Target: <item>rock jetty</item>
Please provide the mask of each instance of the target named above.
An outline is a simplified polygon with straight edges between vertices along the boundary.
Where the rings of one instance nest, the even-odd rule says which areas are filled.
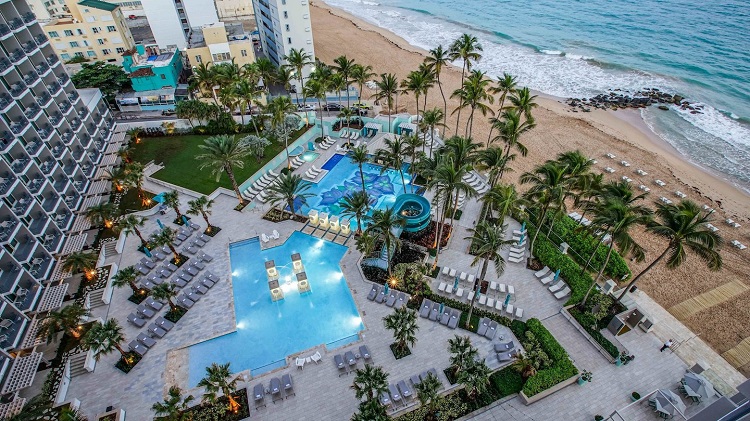
[[[701,114],[703,105],[691,103],[686,100],[682,96],[661,91],[656,88],[648,88],[634,93],[630,93],[619,89],[615,89],[605,94],[600,94],[590,98],[569,98],[564,102],[571,107],[573,112],[583,111],[584,112],[590,112],[592,108],[596,109],[613,110],[632,108],[644,108],[654,105],[663,110],[669,110],[669,105],[673,105],[690,112],[694,114]]]

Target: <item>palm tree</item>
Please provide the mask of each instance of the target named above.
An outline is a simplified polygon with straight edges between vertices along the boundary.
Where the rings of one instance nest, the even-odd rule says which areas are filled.
[[[500,178],[500,175],[505,171],[512,171],[508,166],[509,162],[515,159],[515,155],[505,156],[503,149],[498,147],[488,147],[485,149],[477,152],[476,156],[475,165],[476,169],[480,171],[488,171],[488,182],[490,189],[496,185]]]
[[[253,83],[247,79],[242,79],[234,86],[234,93],[237,100],[241,116],[241,121],[243,125],[245,124],[244,117],[245,113],[251,106],[256,99],[260,96],[261,92],[257,87],[257,84]],[[259,135],[259,131],[254,119],[253,119],[251,114],[250,119],[253,124],[256,134]]]
[[[503,113],[504,103],[508,95],[515,93],[517,84],[516,77],[504,72],[503,76],[498,78],[495,86],[490,88],[490,92],[493,94],[500,94],[500,98],[498,102],[498,114]],[[492,132],[495,126],[493,123],[488,138],[488,146],[492,137]]]
[[[454,61],[459,59],[463,60],[461,78],[461,84],[463,87],[466,72],[471,70],[472,62],[480,60],[482,56],[480,52],[484,50],[475,36],[467,34],[462,34],[459,38],[454,41],[450,47],[448,55],[449,55],[450,60]],[[458,133],[458,125],[457,123],[455,134],[456,136]],[[458,111],[458,120],[460,120],[460,108]]]
[[[535,127],[535,122],[532,118],[528,118],[521,123],[521,115],[519,111],[515,110],[506,110],[502,116],[502,124],[499,128],[499,135],[492,140],[501,140],[505,145],[505,157],[510,157],[511,153],[511,149],[516,149],[524,158],[528,151],[525,145],[520,142],[520,136],[527,131]],[[500,177],[501,179],[503,174],[501,170]]]
[[[232,395],[236,387],[237,379],[236,377],[232,379],[232,373],[230,370],[230,363],[220,365],[212,362],[212,366],[206,367],[206,376],[196,385],[199,387],[205,387],[206,392],[203,396],[203,401],[212,403],[216,401],[220,392],[228,399],[230,404],[229,409],[239,408],[239,404]]]
[[[393,103],[394,97],[398,92],[398,81],[395,75],[391,73],[384,73],[380,75],[381,79],[376,81],[377,89],[376,93],[373,96],[377,101],[386,100],[388,109],[388,129],[385,131],[390,133],[392,131],[391,122],[392,105]]]
[[[70,335],[74,337],[79,337],[78,328],[80,325],[81,318],[89,316],[89,312],[79,304],[74,303],[65,307],[58,311],[50,311],[44,316],[37,332],[37,337],[41,338],[45,338],[48,344],[52,342],[59,331],[65,331]]]
[[[456,96],[460,99],[460,103],[456,110],[460,113],[461,108],[465,107],[469,107],[471,111],[466,125],[465,136],[471,138],[473,127],[474,114],[477,109],[485,117],[488,113],[494,116],[494,112],[487,103],[492,104],[494,101],[494,97],[490,95],[488,91],[491,80],[485,78],[485,73],[475,69],[464,82],[461,88],[455,91],[450,97]]]
[[[373,254],[376,248],[377,244],[377,237],[365,231],[361,233],[361,235],[355,238],[356,249],[366,257],[367,257]]]
[[[296,215],[295,203],[295,198],[299,198],[303,202],[314,194],[307,191],[312,187],[312,183],[302,179],[301,175],[290,173],[280,175],[277,181],[271,184],[267,189],[269,193],[269,202],[274,206],[285,201],[293,216]]]
[[[210,91],[210,96],[214,101],[217,106],[219,105],[214,88],[217,84],[217,74],[214,70],[214,66],[212,66],[212,62],[200,63],[193,68],[193,74],[190,79],[192,89],[197,89],[202,93],[204,98],[209,97],[204,94]]]
[[[284,56],[284,60],[287,62],[286,67],[294,69],[296,78],[300,85],[296,92],[303,92],[303,104],[306,104],[307,95],[304,88],[303,71],[306,66],[313,64],[313,57],[302,48],[299,49],[291,48],[288,55]]]
[[[373,68],[369,65],[364,66],[359,64],[355,64],[352,69],[350,74],[352,83],[358,83],[358,102],[361,102],[361,95],[364,84],[368,82],[372,77],[376,76],[376,74],[372,72]]]
[[[477,253],[472,262],[471,266],[474,266],[483,260],[482,266],[479,274],[472,289],[473,293],[470,303],[470,308],[466,323],[466,327],[468,328],[473,310],[478,288],[482,279],[486,279],[486,275],[490,260],[494,263],[497,276],[501,276],[504,271],[505,265],[505,261],[501,255],[500,250],[505,248],[514,242],[511,240],[505,240],[505,231],[502,225],[493,225],[486,221],[481,221],[474,229],[470,229],[472,236],[464,238],[477,246]]]
[[[130,214],[118,220],[117,225],[118,229],[124,232],[126,236],[132,233],[136,234],[140,240],[142,246],[148,243],[147,242],[138,228],[145,226],[145,218],[132,214]]]
[[[258,73],[263,81],[263,85],[266,91],[268,91],[270,85],[274,83],[277,74],[276,67],[270,59],[266,57],[258,57],[255,63],[257,68]]]
[[[535,366],[535,362],[531,358],[524,354],[519,353],[515,357],[514,361],[511,365],[514,369],[521,374],[524,379],[534,376],[537,372],[537,368]]]
[[[165,227],[153,238],[152,242],[157,246],[167,246],[173,254],[175,264],[180,261],[180,256],[174,246],[174,240],[177,234],[173,229],[169,227]]]
[[[373,234],[384,242],[386,253],[387,267],[389,276],[392,276],[391,265],[391,257],[400,246],[400,239],[393,233],[394,229],[405,226],[405,220],[391,207],[384,210],[380,209],[374,211],[371,219],[371,223],[366,230],[366,234]]]
[[[111,228],[113,224],[112,219],[116,216],[117,210],[113,203],[106,202],[91,206],[86,211],[86,217],[93,226],[104,226],[107,228]]]
[[[422,125],[427,128],[429,128],[430,134],[430,148],[428,156],[432,157],[432,152],[434,141],[434,132],[436,127],[445,127],[445,125],[442,121],[445,119],[445,115],[441,109],[437,108],[434,108],[430,110],[425,110],[423,114]]]
[[[432,177],[428,183],[428,187],[435,192],[435,199],[438,205],[436,212],[438,216],[438,232],[433,246],[437,251],[435,261],[432,268],[436,267],[439,258],[442,240],[442,235],[447,214],[447,210],[451,207],[454,193],[455,193],[454,209],[457,205],[459,193],[472,191],[471,186],[462,179],[466,172],[466,166],[455,167],[453,156],[449,155],[440,161],[437,168],[432,172]]]
[[[134,266],[129,266],[124,268],[119,269],[117,273],[113,276],[112,281],[112,286],[116,287],[120,287],[129,286],[132,290],[134,295],[140,295],[142,290],[137,286],[136,281],[138,273]]]
[[[349,155],[351,161],[359,166],[359,172],[361,180],[363,194],[366,190],[365,181],[363,169],[363,165],[369,162],[369,153],[366,145],[362,145],[352,149]]]
[[[311,78],[305,86],[303,93],[306,98],[308,97],[315,98],[318,104],[318,108],[320,111],[320,137],[323,137],[324,134],[323,129],[323,108],[321,104],[321,100],[326,98],[326,91],[325,84],[318,80]]]
[[[479,396],[483,395],[487,390],[489,383],[489,376],[491,371],[487,366],[483,360],[482,360],[468,366],[465,370],[461,371],[458,376],[458,382],[464,386],[470,398],[474,399]]]
[[[354,114],[354,111],[350,108],[346,107],[341,109],[337,117],[346,121],[346,127],[349,128],[350,126],[351,119]]]
[[[451,366],[454,376],[458,374],[458,372],[475,363],[478,357],[478,349],[472,346],[470,338],[467,336],[463,336],[455,335],[454,338],[448,339]]]
[[[196,199],[187,202],[189,206],[187,213],[193,215],[201,215],[205,221],[207,225],[206,231],[210,232],[212,227],[208,217],[211,213],[210,209],[215,202],[204,195]]]
[[[417,339],[416,334],[419,329],[417,322],[417,313],[407,307],[401,307],[383,318],[385,328],[393,331],[396,348],[403,352],[407,351],[410,344],[413,347]]]
[[[487,212],[498,211],[498,220],[501,224],[507,216],[520,215],[525,216],[526,212],[525,210],[529,205],[528,201],[518,194],[514,184],[510,184],[506,185],[502,184],[498,184],[493,187],[486,193],[482,199],[487,205]]]
[[[355,377],[351,387],[355,392],[355,397],[361,401],[364,397],[366,402],[378,399],[381,394],[388,392],[388,373],[379,366],[374,366],[370,364],[366,364],[364,368],[355,370]]]
[[[155,286],[151,292],[151,296],[156,300],[162,301],[166,301],[170,307],[170,312],[175,312],[179,310],[179,308],[176,304],[172,302],[172,298],[176,296],[178,292],[173,283],[167,282],[162,282],[164,283]]]
[[[537,96],[531,94],[528,87],[525,87],[511,94],[510,100],[513,105],[515,109],[523,114],[526,120],[532,119],[531,110],[536,107],[539,105],[534,102]]]
[[[423,148],[425,143],[423,139],[419,137],[417,133],[413,133],[415,134],[404,135],[400,138],[406,146],[405,151],[410,157],[410,162],[411,166],[412,174],[415,178],[417,175],[416,167],[418,167],[417,162],[417,156],[419,152],[419,148]],[[411,184],[413,194],[415,191],[415,186],[413,182]]]
[[[438,378],[432,373],[428,373],[427,377],[414,387],[417,392],[417,396],[422,406],[427,408],[429,420],[435,419],[435,412],[441,398],[438,392],[442,387],[442,384]]]
[[[407,78],[402,81],[400,85],[404,92],[409,92],[414,93],[416,105],[416,115],[419,116],[419,99],[421,95],[426,94],[427,85],[429,80],[427,75],[419,71],[411,71],[407,76]]]
[[[403,171],[404,157],[407,153],[407,146],[403,137],[388,136],[384,138],[385,148],[380,148],[375,151],[375,159],[385,163],[381,170],[381,174],[387,170],[387,168],[392,168],[400,173],[404,190],[406,192],[405,178]]]
[[[196,156],[196,160],[201,161],[200,170],[209,169],[217,182],[219,181],[222,173],[226,173],[229,178],[240,204],[245,205],[245,200],[241,194],[234,172],[234,166],[240,169],[244,168],[246,158],[253,153],[251,149],[241,138],[228,135],[220,135],[210,137],[204,140],[204,144],[197,146],[205,152]]]
[[[557,163],[552,162],[548,162],[536,168],[531,172],[527,172],[521,175],[520,179],[521,183],[527,184],[531,184],[525,195],[526,199],[537,205],[540,211],[537,215],[537,228],[530,245],[530,250],[533,254],[536,239],[543,226],[549,210],[551,206],[557,206],[561,205],[568,191],[568,183],[566,179],[565,168]]]
[[[294,78],[289,68],[280,67],[282,68],[278,68],[274,76],[274,80],[277,84],[281,85],[286,92],[290,92],[292,88],[292,84],[291,83]],[[299,95],[295,89],[295,96]],[[298,103],[298,97],[297,98]]]
[[[63,270],[72,274],[83,273],[88,279],[92,279],[96,272],[96,268],[98,257],[95,253],[81,251],[72,253],[65,257],[63,265]]]
[[[180,222],[182,218],[182,214],[179,208],[180,204],[180,196],[179,192],[175,190],[172,190],[167,192],[162,193],[163,203],[167,206],[171,207],[176,213],[176,220]]]
[[[443,67],[448,65],[450,60],[450,52],[444,49],[441,44],[437,47],[430,50],[428,55],[425,59],[425,62],[431,65],[444,103],[444,105],[442,117],[443,137],[445,136],[444,130],[446,126],[446,122],[445,119],[447,115],[447,101],[443,89],[440,77]]]
[[[591,225],[611,236],[607,254],[594,281],[587,291],[581,303],[582,309],[585,304],[592,289],[597,284],[609,262],[615,244],[620,254],[624,256],[630,253],[637,262],[643,261],[645,257],[644,249],[630,234],[630,230],[638,226],[647,225],[651,220],[651,210],[643,206],[624,203],[615,199],[609,199],[598,206]]]
[[[138,196],[141,200],[143,204],[146,204],[148,200],[143,189],[143,183],[145,176],[145,168],[143,164],[139,162],[130,162],[125,165],[122,170],[123,172],[122,185],[126,188],[135,188],[138,192]]]
[[[344,54],[334,59],[335,64],[334,68],[338,74],[340,74],[344,83],[345,87],[347,91],[347,108],[350,108],[349,88],[352,81],[351,78],[351,74],[354,69],[355,63],[354,59],[348,59]]]
[[[353,216],[356,218],[357,226],[357,233],[358,235],[362,233],[362,226],[363,222],[367,216],[368,209],[375,203],[369,197],[365,191],[361,191],[359,192],[355,192],[345,196],[340,203],[342,211],[342,215],[349,216]]]
[[[115,350],[119,352],[122,358],[126,358],[127,354],[120,345],[125,339],[122,328],[116,319],[112,318],[103,323],[99,322],[95,322],[83,338],[83,343],[85,347],[94,351],[94,356],[98,362],[102,355],[106,355]]]
[[[271,116],[271,123],[284,142],[285,146],[287,161],[287,168],[291,168],[291,164],[289,154],[289,146],[288,144],[290,132],[288,125],[287,115],[296,111],[296,108],[289,97],[285,96],[278,96],[269,102],[265,111]]]
[[[387,421],[391,420],[387,412],[387,408],[381,404],[379,400],[372,400],[359,403],[358,411],[352,416],[351,421]]]
[[[718,250],[723,243],[722,237],[705,226],[712,221],[712,212],[703,213],[697,204],[689,200],[685,200],[676,205],[656,204],[657,209],[655,213],[658,218],[647,225],[647,231],[667,240],[668,244],[664,251],[629,283],[618,298],[618,301],[622,300],[627,291],[645,274],[667,256],[666,267],[674,270],[683,264],[687,257],[687,250],[691,251],[703,261],[711,271],[719,271],[723,265],[723,260]]]
[[[157,402],[152,405],[152,410],[156,415],[158,420],[165,421],[187,421],[193,416],[186,414],[186,412],[194,398],[191,394],[183,398],[182,395],[182,390],[178,387],[173,385],[169,388],[167,398],[165,398],[163,402]]]

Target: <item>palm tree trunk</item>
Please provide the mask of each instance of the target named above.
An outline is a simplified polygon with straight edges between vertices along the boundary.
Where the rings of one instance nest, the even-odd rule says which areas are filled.
[[[122,357],[125,357],[126,355],[125,351],[122,348],[119,344],[120,343],[113,343],[114,347],[118,350]]]
[[[140,240],[142,245],[147,243],[145,239],[143,237],[141,232],[135,227],[133,227],[133,229],[135,233],[138,237]]]
[[[132,290],[133,291],[133,295],[137,295],[139,291],[139,289],[137,285],[136,285],[134,281],[129,281],[129,286]]]
[[[460,119],[461,111],[462,108],[460,104],[459,105],[457,119],[457,121],[454,135],[457,136],[459,123]],[[464,62],[462,66],[461,83],[461,87],[463,87],[464,79],[465,78],[466,62]]]
[[[445,213],[446,205],[450,199],[449,196],[448,198],[441,208],[439,204],[437,211],[440,216],[436,222],[439,224],[438,231],[435,241],[436,255],[435,260],[433,264],[433,270],[437,265],[438,261],[441,247],[441,241],[445,218]]]
[[[475,107],[471,107],[471,112],[468,119],[465,131],[465,136],[471,137],[471,135],[473,127],[473,116],[475,111]]]
[[[207,225],[207,229],[211,227],[211,223],[210,225],[209,219],[206,213],[202,211],[201,212],[202,216],[204,219]]]
[[[403,167],[402,165],[399,169],[399,172],[402,180],[402,184],[404,189],[405,194],[406,193],[405,178],[403,172]]]
[[[538,225],[534,236],[532,239],[530,246],[530,252],[533,256],[534,244],[535,246],[535,241],[538,235],[542,228],[542,226],[546,217],[547,210],[549,205],[545,205],[540,216],[540,220],[538,221]]]
[[[288,142],[289,134],[285,132],[284,134],[285,148],[287,163],[287,168],[290,169],[291,169],[291,164],[288,146],[289,148]]]
[[[300,85],[300,89],[303,95],[303,104],[306,105],[306,102],[307,98],[305,94],[303,80],[302,75],[300,70],[299,75],[300,75],[298,81],[299,79]]]
[[[442,99],[443,99],[444,105],[444,109],[442,137],[443,139],[445,136],[446,123],[447,115],[447,101],[443,91],[439,73],[437,73],[437,80]]]
[[[671,248],[671,244],[662,252],[660,256],[656,259],[647,267],[642,271],[631,281],[628,284],[621,294],[617,299],[618,302],[621,301],[624,296],[631,287],[646,273],[654,266],[658,263],[664,258]]]
[[[244,120],[244,113],[245,109],[241,104],[239,108],[240,108],[241,119],[241,123],[243,126],[245,125]]]
[[[582,309],[586,303],[590,293],[596,285],[602,274],[605,268],[608,263],[613,249],[614,242],[613,240],[610,244],[607,255],[605,261],[597,275],[597,276],[594,280],[591,285],[588,289],[580,305]]]
[[[323,118],[323,110],[321,107],[321,103],[320,98],[317,98],[318,106],[319,106],[320,116],[321,137],[322,139],[324,135]]]
[[[170,307],[170,311],[174,312],[178,311],[178,306],[172,302],[171,298],[168,299],[168,304]]]
[[[350,108],[350,103],[349,86],[351,86],[347,83],[346,87],[347,91],[347,108]]]
[[[387,132],[390,133],[391,131],[391,112],[392,98],[389,96],[387,100],[388,110],[388,127]]]
[[[458,198],[460,193],[457,189],[456,193],[453,206],[451,210],[451,226],[453,226],[455,221],[454,220],[455,215],[457,211]]]
[[[362,186],[362,192],[366,194],[365,177],[364,179],[363,167],[362,163],[359,163],[359,167],[361,180]]]
[[[173,244],[170,242],[168,245],[168,246],[170,250],[173,254],[175,262],[179,261],[179,255]]]
[[[296,215],[294,204],[294,198],[293,198],[287,202],[290,208],[292,215],[292,220],[294,217],[294,215]]]
[[[357,225],[357,235],[361,235],[362,233],[361,219],[360,215],[356,215]]]
[[[231,182],[236,195],[239,200],[241,205],[245,205],[245,201],[240,192],[239,187],[232,169],[231,165],[227,164],[226,163],[224,168]]]

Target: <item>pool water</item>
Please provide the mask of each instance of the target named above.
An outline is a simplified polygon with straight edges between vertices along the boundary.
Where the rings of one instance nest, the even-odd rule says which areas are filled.
[[[311,162],[317,159],[320,155],[320,154],[315,152],[309,151],[306,152],[302,154],[302,159],[307,162]]]
[[[312,194],[300,208],[302,214],[306,215],[310,209],[315,209],[319,212],[326,212],[330,215],[342,215],[341,204],[345,196],[362,190],[361,178],[358,165],[352,162],[350,157],[340,154],[335,154],[320,168],[329,171],[319,182],[313,183],[308,192]],[[371,199],[375,201],[374,209],[383,209],[394,205],[397,196],[405,192],[400,173],[389,168],[381,175],[381,166],[368,163],[363,165],[366,190]],[[406,183],[406,192],[411,193],[411,175],[405,171],[404,176]],[[352,228],[357,225],[352,217]]]
[[[205,374],[205,368],[213,363],[231,363],[230,369],[234,372],[250,369],[254,376],[283,366],[288,355],[323,344],[335,348],[356,341],[358,332],[364,328],[352,296],[339,266],[339,262],[348,248],[297,231],[282,245],[261,251],[257,237],[230,245],[234,306],[237,331],[193,345],[189,349],[189,385],[194,387]],[[274,260],[280,275],[279,281],[285,296],[283,300],[272,302],[264,265],[267,260]],[[292,274],[291,256],[300,253],[312,291],[300,294]]]

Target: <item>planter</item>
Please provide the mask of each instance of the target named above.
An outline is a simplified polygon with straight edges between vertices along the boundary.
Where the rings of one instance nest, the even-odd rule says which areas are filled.
[[[393,344],[390,344],[390,348],[394,356],[397,360],[408,356],[411,355],[411,351],[407,348],[403,350],[399,349],[394,342]]]
[[[631,401],[634,402],[638,401],[641,397],[638,392],[633,392],[631,395]]]
[[[615,365],[618,366],[622,366],[623,364],[622,362],[618,357],[615,361]]]
[[[578,384],[580,385],[584,385],[588,382],[582,378],[579,378],[577,381]]]

